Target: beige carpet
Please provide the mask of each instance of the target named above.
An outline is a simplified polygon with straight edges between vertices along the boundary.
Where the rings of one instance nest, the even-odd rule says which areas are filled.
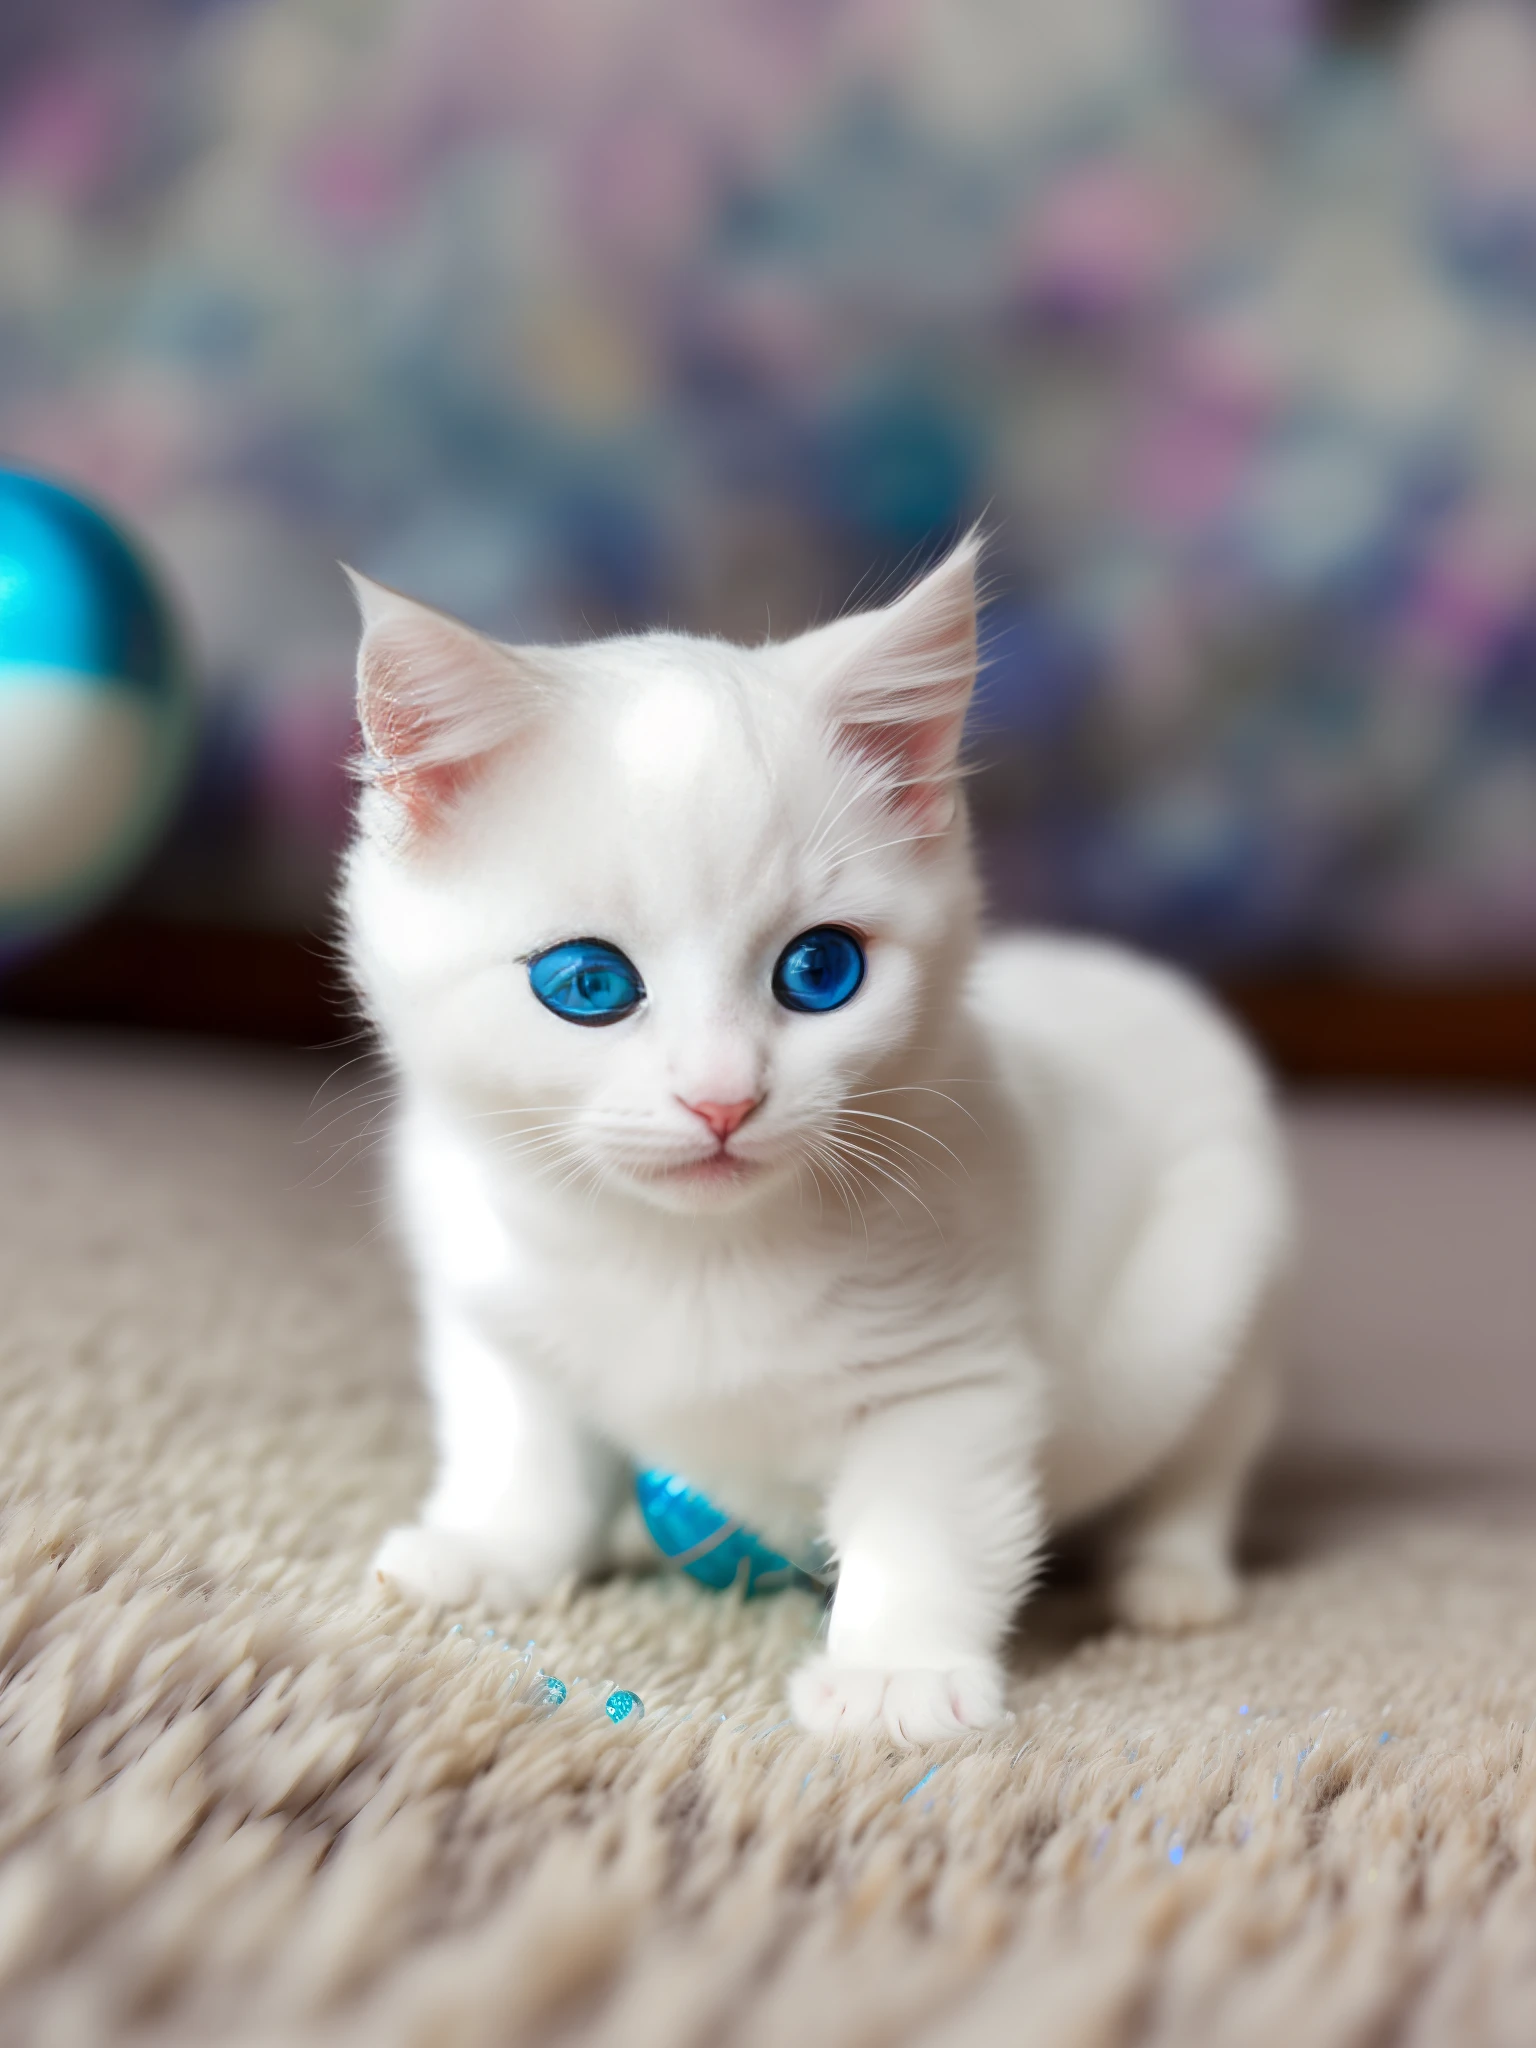
[[[1377,1485],[1294,1495],[1271,1510],[1247,1618],[1195,1643],[1164,1645],[1101,1630],[1086,1592],[1047,1595],[1020,1643],[1012,1726],[938,1760],[821,1749],[782,1723],[781,1680],[817,1618],[798,1597],[744,1607],[671,1579],[580,1590],[514,1627],[572,1687],[567,1705],[541,1720],[508,1682],[518,1662],[497,1638],[370,1610],[357,1591],[368,1547],[423,1482],[422,1428],[398,1283],[357,1175],[296,1144],[314,1077],[296,1065],[11,1039],[0,1044],[0,1381],[7,1454],[0,1579],[0,2036],[6,2043],[431,2044],[701,2048],[903,2042],[932,2048],[1088,2044],[1509,2044],[1536,2041],[1536,1521],[1515,1496]],[[644,1720],[614,1729],[596,1705],[611,1678],[645,1696]]]

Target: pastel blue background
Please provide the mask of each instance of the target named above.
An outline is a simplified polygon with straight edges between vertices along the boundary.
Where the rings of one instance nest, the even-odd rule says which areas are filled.
[[[22,0],[0,24],[0,448],[119,509],[151,538],[190,623],[205,706],[196,772],[175,835],[140,888],[140,904],[174,916],[320,927],[347,812],[352,616],[338,557],[509,636],[565,636],[662,620],[748,637],[795,628],[898,580],[972,517],[990,518],[985,680],[970,740],[987,887],[997,913],[1112,930],[1213,967],[1325,961],[1373,971],[1509,971],[1536,946],[1536,12],[1521,0],[1369,8],[1280,0],[593,0]],[[1341,35],[1334,21],[1371,15],[1381,33]]]

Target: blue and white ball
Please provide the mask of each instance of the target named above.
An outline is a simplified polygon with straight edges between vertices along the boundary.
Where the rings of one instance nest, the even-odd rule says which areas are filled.
[[[174,620],[154,578],[129,540],[102,512],[55,484],[19,473],[0,470],[0,958],[17,953],[95,907],[130,875],[164,820],[184,768],[190,725],[190,703]]]

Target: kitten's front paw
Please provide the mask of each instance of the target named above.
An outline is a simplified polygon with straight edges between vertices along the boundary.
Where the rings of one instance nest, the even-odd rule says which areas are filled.
[[[454,1607],[480,1603],[493,1611],[508,1612],[525,1606],[546,1588],[536,1586],[490,1543],[472,1533],[418,1524],[396,1527],[385,1536],[370,1567],[376,1579],[416,1603],[433,1607]]]
[[[1116,1617],[1137,1630],[1158,1633],[1180,1633],[1214,1626],[1232,1617],[1240,1604],[1241,1590],[1239,1578],[1223,1558],[1148,1557],[1126,1563],[1115,1576],[1111,1588],[1111,1604]]]
[[[1004,1710],[1003,1674],[995,1663],[979,1660],[944,1669],[891,1669],[843,1666],[824,1656],[811,1659],[792,1676],[789,1699],[796,1719],[810,1731],[830,1735],[882,1728],[898,1745],[916,1746],[961,1735],[1001,1720]]]

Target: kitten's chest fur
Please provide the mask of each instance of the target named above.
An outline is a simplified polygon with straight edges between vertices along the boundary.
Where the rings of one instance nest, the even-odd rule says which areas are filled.
[[[537,1279],[502,1290],[490,1307],[506,1339],[573,1402],[589,1422],[636,1460],[682,1471],[698,1482],[728,1486],[734,1502],[761,1483],[822,1488],[835,1470],[847,1430],[870,1406],[932,1385],[939,1347],[919,1293],[872,1252],[846,1265],[834,1249],[814,1245],[688,1249],[661,1257],[643,1243],[594,1262],[590,1256],[545,1257]]]
[[[667,1229],[665,1220],[638,1219],[634,1231],[602,1227],[591,1217],[552,1215],[534,1189],[499,1182],[470,1151],[419,1122],[410,1133],[404,1193],[432,1276],[520,1368],[534,1373],[573,1414],[639,1463],[660,1465],[726,1489],[733,1504],[762,1487],[823,1487],[836,1467],[847,1431],[870,1407],[928,1390],[955,1349],[956,1325],[976,1315],[977,1294],[928,1216],[867,1234],[862,1220],[822,1215],[813,1229],[766,1236]]]
[[[683,1471],[700,1483],[772,1474],[814,1486],[828,1477],[830,1451],[858,1403],[855,1376],[846,1370],[847,1311],[838,1309],[832,1277],[812,1266],[788,1272],[772,1262],[755,1270],[735,1258],[648,1258],[639,1250],[606,1262],[601,1274],[579,1259],[548,1258],[536,1283],[507,1291],[494,1306],[509,1341],[569,1399],[589,1422],[638,1461]]]

